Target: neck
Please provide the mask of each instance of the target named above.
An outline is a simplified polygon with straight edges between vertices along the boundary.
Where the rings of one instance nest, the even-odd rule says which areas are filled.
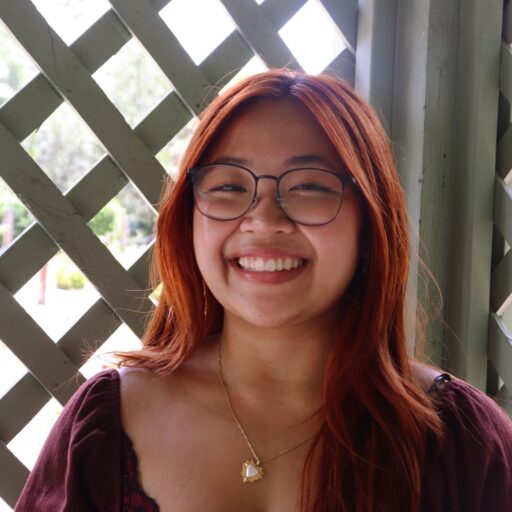
[[[300,325],[282,328],[258,328],[244,324],[226,315],[223,331],[220,338],[223,374],[231,393],[244,397],[248,401],[267,404],[267,406],[293,408],[309,414],[318,409],[322,402],[322,389],[325,366],[332,342],[332,329],[324,323],[320,325]]]

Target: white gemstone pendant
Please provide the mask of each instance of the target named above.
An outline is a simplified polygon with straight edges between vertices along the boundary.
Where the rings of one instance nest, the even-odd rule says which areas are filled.
[[[264,474],[264,468],[257,463],[252,460],[243,462],[241,474],[243,483],[250,483],[254,482],[263,478]]]

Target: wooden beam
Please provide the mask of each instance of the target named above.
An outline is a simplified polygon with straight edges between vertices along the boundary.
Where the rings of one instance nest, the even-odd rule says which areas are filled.
[[[358,4],[357,0],[320,0],[320,2],[338,27],[347,47],[351,53],[355,55],[356,49],[357,34],[358,14]]]
[[[278,33],[278,29],[267,16],[262,8],[253,0],[220,0],[224,5],[235,22],[241,35],[254,52],[262,59],[269,68],[289,67],[299,69],[301,69],[293,55]]]
[[[31,373],[26,373],[0,400],[0,438],[3,442],[8,443],[18,434],[35,415],[51,398],[51,395]]]
[[[0,442],[0,475],[3,475],[0,479],[0,494],[7,504],[14,508],[16,502],[20,494],[25,482],[28,477],[29,473],[28,469],[19,461],[5,445],[3,442]]]
[[[499,315],[512,303],[512,251],[510,249],[493,271],[491,279],[491,304],[494,311]]]
[[[10,320],[0,322],[0,337],[12,352],[16,355],[52,396],[59,400],[64,405],[71,395],[84,380],[77,368],[62,352],[31,317],[25,311],[8,291],[0,283],[0,303],[3,317]]]
[[[494,197],[494,223],[506,241],[509,246],[512,246],[512,186],[506,184],[501,178],[497,177],[496,179]]]
[[[505,324],[496,314],[492,313],[489,319],[489,346],[488,351],[489,357],[508,389],[512,389],[512,334]]]
[[[116,313],[137,335],[141,336],[144,330],[145,317],[152,309],[152,303],[144,294],[138,285],[94,234],[67,198],[63,196],[54,184],[7,131],[4,126],[0,124],[0,145],[3,149],[1,173],[3,178],[13,191],[20,197],[31,212],[40,222],[51,237],[68,255],[98,290]]]
[[[174,89],[196,116],[208,102],[209,82],[181,45],[179,41],[155,10],[149,0],[109,0],[113,7],[133,35],[149,53],[173,85]]]
[[[492,204],[495,175],[499,78],[499,64],[503,2],[499,0],[490,0],[483,3],[478,0],[468,0],[460,9],[460,22],[457,65],[458,79],[455,98],[455,117],[456,123],[455,154],[452,178],[457,185],[453,198],[454,208],[451,264],[450,269],[450,289],[446,309],[447,313],[446,322],[450,328],[447,332],[447,369],[481,389],[485,389],[487,366],[486,338],[488,329],[493,212]]]

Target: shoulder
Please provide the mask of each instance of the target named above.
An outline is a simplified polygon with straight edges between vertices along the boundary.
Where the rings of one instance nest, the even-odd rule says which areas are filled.
[[[481,449],[490,451],[494,448],[500,451],[506,450],[512,459],[512,421],[506,414],[491,398],[475,387],[461,380],[451,377],[444,382],[441,388],[436,390],[433,398],[440,415],[449,431],[457,433],[459,437],[469,442],[473,442],[481,447]]]
[[[73,510],[77,512],[88,510],[111,510],[118,505],[120,482],[121,429],[119,401],[119,376],[116,370],[107,370],[96,375],[82,384],[67,403],[47,439],[20,497],[16,510]]]
[[[512,510],[512,495],[509,491],[512,487],[512,422],[494,401],[472,385],[453,377],[448,376],[439,382],[430,395],[443,423],[444,439],[440,451],[428,450],[425,475],[426,499],[430,500],[429,510],[460,510],[480,512],[484,510]]]

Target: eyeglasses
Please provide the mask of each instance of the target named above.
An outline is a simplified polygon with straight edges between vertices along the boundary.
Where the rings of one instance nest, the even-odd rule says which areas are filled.
[[[193,184],[194,201],[199,211],[207,217],[217,220],[234,220],[244,215],[257,200],[257,185],[260,180],[269,179],[276,181],[276,202],[289,219],[299,224],[315,226],[329,223],[337,216],[342,203],[344,186],[357,183],[353,177],[340,175],[335,172],[323,169],[311,168],[290,169],[279,176],[267,175],[256,175],[250,170],[242,166],[231,164],[210,164],[189,169],[187,173]]]

